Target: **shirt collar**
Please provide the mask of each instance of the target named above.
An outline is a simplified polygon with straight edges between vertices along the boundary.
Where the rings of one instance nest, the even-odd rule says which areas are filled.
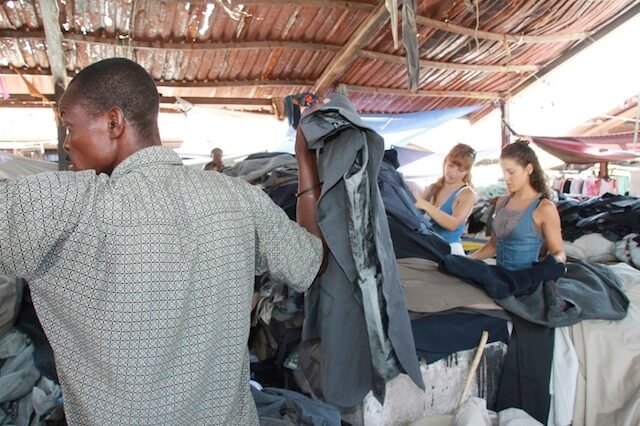
[[[110,178],[114,178],[122,176],[140,167],[155,164],[163,164],[182,165],[182,161],[179,156],[179,155],[169,148],[161,146],[152,146],[137,151],[121,162],[113,171]]]

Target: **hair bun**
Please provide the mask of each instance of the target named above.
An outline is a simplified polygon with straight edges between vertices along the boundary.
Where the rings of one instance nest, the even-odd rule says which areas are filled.
[[[526,139],[519,139],[514,142],[514,143],[519,144],[526,146],[528,146],[530,142]]]

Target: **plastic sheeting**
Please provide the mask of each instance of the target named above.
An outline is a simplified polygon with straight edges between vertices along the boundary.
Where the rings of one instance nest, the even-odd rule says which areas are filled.
[[[601,136],[579,137],[552,137],[530,136],[528,137],[542,149],[555,156],[567,163],[576,164],[585,164],[598,162],[619,161],[625,161],[634,159],[640,157],[640,151],[633,152],[633,132]]]
[[[19,176],[35,174],[41,172],[54,171],[58,169],[57,163],[35,160],[0,152],[0,179],[14,179]]]
[[[405,146],[420,140],[422,135],[428,130],[432,129],[450,120],[461,118],[477,110],[480,106],[470,106],[466,107],[420,112],[399,114],[383,114],[361,115],[361,119],[366,125],[384,138],[386,150],[391,147],[397,148]],[[289,127],[286,138],[280,145],[273,150],[293,153],[294,149],[295,131]]]
[[[480,106],[470,106],[458,108],[446,109],[430,111],[390,115],[386,114],[362,115],[363,122],[384,137],[387,149],[390,145],[399,146],[404,146],[413,142],[415,138],[419,136],[425,131],[436,127],[450,120],[463,117],[477,110]]]

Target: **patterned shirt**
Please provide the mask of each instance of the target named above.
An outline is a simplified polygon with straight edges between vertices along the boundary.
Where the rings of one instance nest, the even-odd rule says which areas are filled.
[[[297,225],[260,190],[236,178],[189,169],[171,149],[152,146],[137,152],[119,164],[110,177],[93,171],[46,173],[0,182],[0,273],[25,277],[30,284],[34,305],[55,353],[57,368],[65,400],[65,410],[69,424],[202,425],[257,424],[256,408],[250,394],[247,344],[254,275],[269,271],[271,278],[303,292],[311,283],[321,263],[322,250],[320,241]]]

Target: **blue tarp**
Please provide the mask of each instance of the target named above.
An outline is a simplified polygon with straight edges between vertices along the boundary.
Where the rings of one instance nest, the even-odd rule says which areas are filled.
[[[384,137],[386,145],[403,146],[411,143],[412,139],[419,135],[425,131],[436,127],[450,120],[463,117],[477,110],[480,106],[470,106],[466,107],[420,112],[388,115],[390,114],[361,115],[363,121],[373,129]]]
[[[427,156],[433,154],[433,152],[425,150],[420,150],[396,146],[392,144],[391,148],[396,149],[398,162],[402,166],[403,166],[418,160]]]
[[[477,110],[481,106],[470,106],[466,107],[420,112],[399,114],[384,114],[361,115],[361,117],[366,124],[381,135],[385,141],[385,148],[406,146],[426,131],[436,127],[450,120],[463,117]],[[295,130],[289,127],[286,139],[288,140],[276,149],[279,151],[293,152],[295,136]]]

